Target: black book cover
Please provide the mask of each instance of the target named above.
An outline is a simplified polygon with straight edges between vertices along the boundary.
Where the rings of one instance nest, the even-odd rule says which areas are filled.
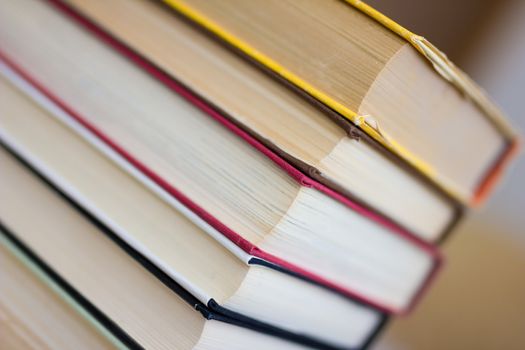
[[[212,299],[204,304],[139,252],[125,242],[98,219],[62,190],[2,140],[0,138],[0,146],[62,199],[77,211],[111,241],[118,246],[150,273],[207,319],[219,321],[285,339],[314,349],[346,349],[330,344],[307,335],[295,333],[225,308]],[[14,232],[4,225],[0,217],[0,229],[6,237],[10,241],[18,248],[50,278],[110,332],[124,344],[132,349],[142,349],[143,347],[87,299],[49,266],[44,259],[32,251],[30,247],[20,240]],[[362,345],[358,349],[366,349],[377,337],[386,324],[389,317],[383,313],[379,324]],[[290,272],[263,260],[252,258],[250,264],[262,265],[289,275],[293,278],[302,278]]]

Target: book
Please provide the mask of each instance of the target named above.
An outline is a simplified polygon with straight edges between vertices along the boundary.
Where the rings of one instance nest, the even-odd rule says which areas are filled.
[[[210,114],[220,120],[220,115],[213,113],[204,105],[198,104],[208,115],[191,105],[145,73],[137,70],[132,64],[48,6],[37,1],[12,4],[4,8],[1,24],[3,29],[0,44],[4,59],[9,56],[30,83],[72,116],[96,138],[105,143],[248,253],[268,261],[384,310],[401,313],[411,307],[439,266],[439,254],[434,247],[413,239],[379,220],[359,206],[349,201],[345,205],[315,188],[303,186],[288,175],[294,170],[279,161],[279,157],[267,158],[264,147],[257,145],[257,151],[228,130],[235,128],[224,120],[220,124],[209,118]],[[38,17],[38,22],[28,20],[27,12]],[[31,6],[31,11],[24,10],[24,6]]]
[[[118,348],[119,342],[83,310],[81,305],[49,277],[14,244],[9,239],[4,232],[0,231],[0,272],[2,279],[0,286],[0,348],[5,349],[65,349],[73,347],[80,349],[111,349]]]
[[[417,173],[406,166],[349,121],[329,111],[321,111],[303,98],[286,87],[276,82],[268,75],[187,22],[152,1],[134,1],[112,0],[108,1],[84,1],[54,2],[59,9],[123,52],[134,61],[147,60],[149,71],[152,65],[188,88],[219,110],[221,114],[307,175],[342,194],[370,207],[426,241],[437,241],[450,231],[459,218],[461,209],[459,205]]]
[[[349,120],[406,162],[428,177],[453,197],[465,204],[475,204],[483,201],[518,148],[519,141],[515,131],[508,123],[497,108],[474,82],[448,60],[446,56],[421,36],[416,35],[359,0],[304,1],[300,3],[290,1],[237,1],[165,0],[175,11],[201,26],[218,38]]]
[[[0,182],[0,189],[3,200],[0,204],[1,230],[18,246],[33,257],[54,280],[66,286],[69,292],[86,307],[87,311],[127,348],[136,349],[244,349],[248,348],[261,349],[275,348],[284,349],[302,349],[302,346],[237,325],[232,321],[209,310],[181,288],[166,280],[161,281],[136,260],[100,232],[103,228],[67,202],[62,195],[51,188],[44,182],[26,169],[4,151],[0,151],[2,164]],[[148,261],[144,259],[142,263],[147,266]]]
[[[88,212],[116,236],[139,253],[210,309],[242,321],[250,318],[269,327],[279,335],[310,344],[333,348],[363,348],[372,341],[384,323],[385,315],[369,307],[282,271],[257,259],[253,259],[230,242],[220,238],[221,234],[184,208],[176,210],[119,168],[103,155],[35,104],[31,99],[0,78],[0,90],[3,97],[0,113],[9,117],[1,117],[0,140],[9,149],[77,206]]]
[[[251,1],[146,0],[0,0],[0,264],[9,284],[0,288],[0,347],[21,348],[95,348],[168,349],[368,349],[392,316],[410,313],[439,272],[443,259],[438,246],[461,218],[465,208],[483,203],[519,148],[519,136],[483,91],[426,39],[411,32],[358,0]]]

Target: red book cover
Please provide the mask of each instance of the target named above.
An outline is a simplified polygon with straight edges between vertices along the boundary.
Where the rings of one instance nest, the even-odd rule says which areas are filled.
[[[146,164],[120,145],[118,141],[112,138],[89,121],[89,117],[80,114],[59,97],[53,93],[52,89],[42,85],[22,68],[0,51],[0,57],[8,66],[60,108],[97,138],[107,145],[138,170],[220,232],[247,253],[268,263],[276,265],[286,271],[327,287],[341,294],[364,302],[384,311],[396,313],[406,312],[414,305],[435,275],[443,259],[435,247],[417,238],[411,233],[395,224],[391,221],[322,184],[303,173],[221,114],[218,110],[184,86],[104,31],[95,24],[59,1],[51,0],[57,9],[82,26],[107,45],[131,61],[139,68],[146,72],[170,90],[184,98],[194,106],[219,123],[269,159],[296,181],[303,186],[315,189],[340,202],[353,211],[387,228],[393,234],[399,236],[433,258],[433,267],[413,297],[408,308],[404,309],[395,309],[369,297],[358,293],[341,284],[287,261],[286,257],[276,256],[262,249],[235,232],[188,197],[174,184],[161,176]]]

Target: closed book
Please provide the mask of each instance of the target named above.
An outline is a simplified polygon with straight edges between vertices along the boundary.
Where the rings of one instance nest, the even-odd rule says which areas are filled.
[[[119,55],[46,4],[35,1],[30,13],[38,17],[38,23],[46,23],[44,31],[33,22],[17,19],[17,14],[24,14],[22,1],[6,8],[1,23],[5,27],[0,44],[5,61],[21,74],[26,81],[89,132],[84,134],[105,144],[143,174],[215,228],[247,253],[344,294],[391,312],[404,312],[412,306],[434,274],[439,264],[439,255],[435,248],[417,239],[347,199],[336,200],[303,174],[291,177],[295,169],[254,141],[250,144],[237,136],[242,134],[224,119],[219,124],[220,115],[181,88],[178,95]]]
[[[411,32],[361,1],[352,0],[270,1],[246,1],[238,0],[215,2],[196,0],[164,0],[173,9],[245,55],[353,123],[393,153],[438,185],[452,197],[464,204],[479,204],[486,198],[518,148],[519,140],[517,134],[499,110],[476,84],[425,38]]]

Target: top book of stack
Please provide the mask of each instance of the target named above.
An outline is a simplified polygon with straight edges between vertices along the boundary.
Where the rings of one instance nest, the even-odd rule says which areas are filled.
[[[239,1],[165,0],[167,4],[219,37],[265,67],[349,120],[401,159],[423,174],[451,197],[463,204],[478,204],[486,198],[508,160],[516,151],[518,142],[516,136],[499,111],[487,98],[480,88],[423,37],[414,34],[360,1]]]

